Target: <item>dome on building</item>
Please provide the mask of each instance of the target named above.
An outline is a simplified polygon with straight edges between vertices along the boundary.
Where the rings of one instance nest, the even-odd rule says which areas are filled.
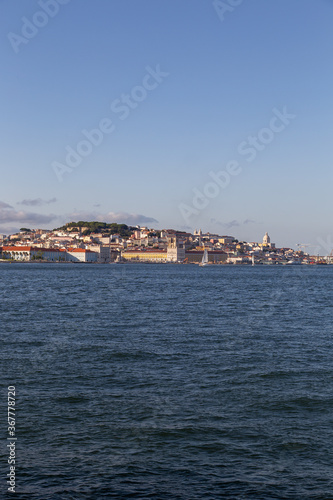
[[[270,244],[270,238],[267,232],[266,232],[264,237],[263,238],[263,244],[266,245]]]

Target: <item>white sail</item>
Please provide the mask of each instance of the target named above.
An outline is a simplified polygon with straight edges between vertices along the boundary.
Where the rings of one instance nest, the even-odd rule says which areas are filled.
[[[203,266],[208,264],[208,252],[206,248],[204,251],[204,253],[202,259],[201,265]]]

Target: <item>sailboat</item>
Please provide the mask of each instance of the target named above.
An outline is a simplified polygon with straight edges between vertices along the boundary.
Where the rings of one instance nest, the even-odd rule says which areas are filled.
[[[252,255],[252,266],[255,266],[255,262],[254,255]]]
[[[204,252],[201,263],[198,265],[202,266],[206,266],[208,263],[208,252],[206,248],[204,251]]]

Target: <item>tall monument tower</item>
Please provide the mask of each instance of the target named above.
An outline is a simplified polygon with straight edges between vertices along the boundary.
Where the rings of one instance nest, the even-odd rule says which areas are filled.
[[[173,262],[183,262],[185,258],[185,246],[184,241],[179,239],[176,235],[171,235],[173,236],[168,237],[167,258],[168,261]]]

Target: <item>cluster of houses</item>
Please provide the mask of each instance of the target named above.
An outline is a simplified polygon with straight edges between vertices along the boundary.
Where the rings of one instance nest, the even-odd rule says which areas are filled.
[[[314,263],[315,259],[301,251],[295,251],[289,248],[276,248],[274,243],[271,243],[269,235],[265,234],[262,243],[239,241],[232,236],[222,236],[195,230],[193,234],[170,229],[161,231],[144,227],[137,227],[133,229],[130,236],[125,238],[117,234],[92,233],[84,235],[84,227],[74,227],[73,223],[64,230],[22,230],[18,233],[8,236],[0,235],[0,258],[4,260],[27,261],[68,262],[97,263],[124,262],[167,262],[200,263],[202,259],[204,251],[207,250],[209,263],[237,264],[264,263],[268,264],[301,263]]]

